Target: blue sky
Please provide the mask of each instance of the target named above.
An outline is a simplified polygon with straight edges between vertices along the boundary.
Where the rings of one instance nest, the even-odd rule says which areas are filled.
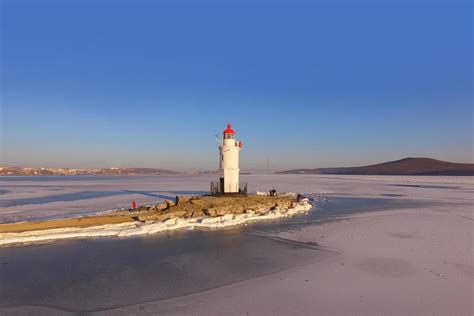
[[[269,155],[273,169],[361,165],[413,156],[426,156],[450,161],[473,162],[473,71],[472,2],[397,1],[393,2],[240,2],[144,2],[111,1],[51,2],[3,1],[1,7],[2,80],[1,99],[2,164],[12,165],[84,167],[135,166],[187,170],[216,168],[218,156],[213,133],[222,132],[229,121],[245,144],[241,159],[243,169],[263,169]]]

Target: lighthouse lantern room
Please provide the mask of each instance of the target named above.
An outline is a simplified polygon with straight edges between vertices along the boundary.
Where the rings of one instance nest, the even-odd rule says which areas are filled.
[[[236,140],[236,132],[232,128],[231,124],[227,124],[227,129],[223,133],[223,137],[219,147],[220,159],[220,166],[219,171],[220,177],[219,190],[221,194],[234,193],[241,193],[239,185],[239,175],[240,171],[239,166],[239,153],[243,146],[242,142]]]

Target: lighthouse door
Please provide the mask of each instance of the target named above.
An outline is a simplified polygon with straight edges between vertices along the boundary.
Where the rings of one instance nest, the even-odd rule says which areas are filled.
[[[220,186],[219,190],[220,188],[220,193],[223,194],[224,194],[224,179],[222,176],[220,179]]]

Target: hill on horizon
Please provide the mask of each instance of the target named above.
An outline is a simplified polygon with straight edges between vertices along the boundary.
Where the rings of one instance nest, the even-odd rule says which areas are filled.
[[[474,176],[474,164],[466,163],[454,163],[428,158],[414,158],[411,157],[402,159],[368,166],[351,167],[329,168],[305,169],[295,169],[278,172],[280,174],[330,174],[353,175],[437,175],[460,176]]]

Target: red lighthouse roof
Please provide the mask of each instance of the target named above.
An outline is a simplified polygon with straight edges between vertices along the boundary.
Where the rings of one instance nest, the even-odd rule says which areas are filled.
[[[231,124],[229,124],[228,123],[227,128],[224,132],[224,134],[236,134],[234,130],[232,128]]]

